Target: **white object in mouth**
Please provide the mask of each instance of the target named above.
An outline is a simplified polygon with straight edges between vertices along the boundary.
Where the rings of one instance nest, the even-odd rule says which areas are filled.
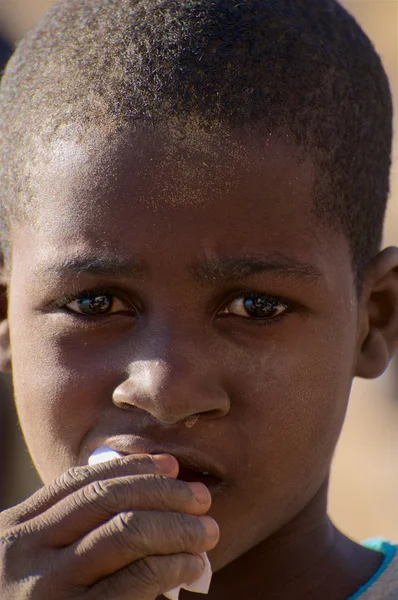
[[[195,593],[206,594],[208,593],[212,576],[211,566],[206,553],[202,553],[201,555],[205,563],[205,568],[201,576],[191,584],[184,584],[175,588],[164,594],[164,596],[170,600],[179,600],[179,593],[181,589],[184,589]],[[101,446],[92,453],[87,461],[90,466],[110,461],[116,458],[120,458],[122,454],[106,446]]]
[[[121,458],[122,454],[106,446],[102,446],[95,450],[91,455],[88,460],[88,464],[91,466],[92,465],[98,464],[110,461],[117,458]]]

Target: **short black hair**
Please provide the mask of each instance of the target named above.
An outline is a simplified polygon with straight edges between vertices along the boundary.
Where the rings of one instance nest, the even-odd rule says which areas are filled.
[[[187,121],[194,115],[205,129],[217,124],[227,128],[258,127],[258,131],[289,132],[297,146],[304,148],[315,164],[314,212],[319,221],[344,233],[350,244],[353,270],[359,285],[365,266],[380,249],[389,184],[392,138],[392,98],[387,77],[373,45],[352,16],[335,0],[61,0],[18,47],[8,66],[0,87],[0,169],[4,235],[8,232],[10,218],[16,214],[14,199],[22,196],[27,162],[34,157],[37,140],[56,139],[67,123],[76,123],[83,130],[91,124],[106,128],[110,123],[120,127],[139,122]]]

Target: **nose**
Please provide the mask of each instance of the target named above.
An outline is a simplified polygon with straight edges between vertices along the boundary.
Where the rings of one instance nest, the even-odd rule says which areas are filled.
[[[192,417],[204,417],[208,419],[216,419],[224,416],[230,411],[230,404],[229,397],[226,391],[212,379],[211,373],[204,374],[203,370],[181,358],[179,360],[169,361],[157,359],[133,361],[130,365],[128,378],[117,387],[113,394],[113,403],[118,407],[125,410],[142,409],[164,424],[174,424],[189,419],[186,424],[196,422]]]

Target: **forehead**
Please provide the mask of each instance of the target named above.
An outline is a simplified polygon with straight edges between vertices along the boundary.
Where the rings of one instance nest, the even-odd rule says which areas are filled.
[[[312,190],[314,177],[312,161],[307,157],[303,157],[288,139],[270,135],[263,137],[252,131],[240,132],[220,131],[208,133],[191,126],[178,129],[170,128],[156,132],[137,131],[122,135],[101,136],[100,132],[94,131],[79,141],[73,138],[57,140],[39,152],[28,172],[29,192],[37,218],[62,217],[69,210],[87,213],[94,205],[97,213],[112,209],[116,202],[124,200],[131,206],[143,205],[157,212],[168,207],[211,206],[223,212],[225,206],[239,210],[241,196],[247,199],[247,203],[258,199],[263,213],[269,213],[272,204],[281,203],[288,212],[290,204],[298,204],[310,214]]]
[[[330,257],[324,234],[314,221],[312,214],[312,196],[314,180],[314,167],[309,157],[303,157],[288,139],[271,135],[263,137],[253,132],[219,132],[208,134],[191,127],[189,131],[145,132],[131,132],[127,135],[102,137],[94,133],[82,143],[72,138],[58,141],[41,154],[42,158],[30,173],[32,201],[35,213],[32,230],[36,259],[67,255],[98,252],[124,256],[152,250],[154,259],[161,263],[184,248],[184,253],[221,254],[255,254],[261,251],[301,257],[306,261],[322,262],[325,270]]]

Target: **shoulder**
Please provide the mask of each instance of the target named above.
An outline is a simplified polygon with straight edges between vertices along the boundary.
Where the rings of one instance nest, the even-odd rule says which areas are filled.
[[[359,597],[360,600],[398,600],[398,544],[379,539],[372,542],[364,542],[366,546],[379,550],[385,554],[385,558],[379,570],[375,575],[373,582],[369,582],[370,586]]]

